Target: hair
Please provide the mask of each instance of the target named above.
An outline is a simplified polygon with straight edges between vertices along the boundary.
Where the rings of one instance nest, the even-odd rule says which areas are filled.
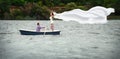
[[[39,25],[39,23],[36,24]]]
[[[54,14],[52,10],[50,13],[50,16],[54,16]]]

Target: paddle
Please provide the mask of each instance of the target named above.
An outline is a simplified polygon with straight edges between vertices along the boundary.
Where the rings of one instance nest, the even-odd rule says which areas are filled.
[[[44,36],[46,33],[46,28],[44,28]]]

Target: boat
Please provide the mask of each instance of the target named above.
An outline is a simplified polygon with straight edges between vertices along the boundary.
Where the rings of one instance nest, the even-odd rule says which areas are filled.
[[[61,30],[60,32],[60,30],[49,31],[51,30],[45,31],[43,31],[37,32],[33,30],[19,30],[22,36],[23,35],[60,35]]]

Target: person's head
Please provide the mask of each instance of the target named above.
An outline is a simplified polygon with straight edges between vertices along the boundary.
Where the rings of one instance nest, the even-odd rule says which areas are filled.
[[[37,25],[40,25],[38,22]]]
[[[50,16],[54,16],[53,11],[51,11],[50,14]]]

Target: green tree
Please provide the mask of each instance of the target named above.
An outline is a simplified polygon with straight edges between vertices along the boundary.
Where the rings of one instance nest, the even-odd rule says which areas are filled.
[[[120,15],[120,7],[119,3],[120,5],[120,0],[114,0],[117,2],[113,2],[115,3],[111,6],[114,8],[115,8],[115,15]]]
[[[12,0],[11,3],[11,5],[19,6],[23,6],[25,4],[25,0]]]
[[[103,6],[108,7],[115,7],[113,5],[117,3],[117,0],[104,0]]]
[[[10,0],[0,0],[0,16],[2,20],[4,18],[4,14],[5,12],[9,12],[9,8],[11,3],[10,4]]]

